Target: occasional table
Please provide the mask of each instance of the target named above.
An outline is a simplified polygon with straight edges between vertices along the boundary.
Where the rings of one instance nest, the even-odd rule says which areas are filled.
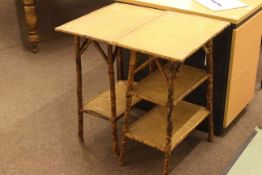
[[[171,155],[172,150],[189,134],[200,124],[206,119],[208,119],[208,135],[209,141],[213,141],[214,137],[213,116],[213,39],[229,26],[228,22],[221,21],[204,17],[174,12],[169,12],[143,7],[118,3],[110,5],[79,18],[59,27],[55,30],[73,35],[76,37],[76,50],[78,103],[79,124],[80,128],[80,140],[82,137],[83,111],[101,117],[101,113],[106,111],[106,118],[113,122],[123,114],[125,114],[120,154],[120,163],[123,159],[126,146],[127,138],[138,141],[164,152],[165,156],[163,175],[168,175]],[[88,39],[85,43],[93,42],[109,65],[110,89],[105,97],[102,93],[83,106],[82,99],[82,93],[81,54],[87,49],[86,44],[80,45],[80,37]],[[117,91],[119,83],[114,84],[114,73],[112,73],[114,56],[118,48],[122,48],[131,51],[131,57],[129,67],[128,80],[123,91]],[[155,104],[156,106],[141,117],[131,125],[129,125],[130,111],[138,99],[146,100]],[[188,101],[184,98],[196,90],[200,85],[206,83],[208,87],[204,95],[206,101],[206,105],[199,105]],[[142,81],[134,82],[134,74],[143,69],[154,60],[159,70],[152,72]],[[193,54],[200,50],[206,54],[201,57],[195,58],[197,62],[206,60],[207,64],[202,70],[183,63]],[[136,66],[137,53],[145,53],[148,57],[148,61],[140,65]],[[109,49],[108,56],[103,50],[97,42],[106,44]],[[158,59],[162,59],[170,63],[163,65]],[[116,109],[120,109],[120,113],[116,113]],[[113,134],[113,138],[117,135]]]

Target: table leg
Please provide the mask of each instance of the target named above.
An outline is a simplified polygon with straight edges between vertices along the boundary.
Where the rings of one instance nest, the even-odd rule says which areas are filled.
[[[137,61],[137,54],[135,51],[131,51],[130,59],[129,63],[128,78],[126,94],[126,107],[124,117],[124,121],[122,129],[121,142],[120,150],[119,163],[121,166],[124,164],[125,150],[126,152],[127,139],[126,134],[128,131],[129,127],[129,123],[132,100],[132,96],[130,93],[133,88],[134,77],[135,73],[135,69]]]
[[[207,108],[210,112],[210,113],[208,117],[208,139],[210,142],[214,142],[214,128],[213,111],[213,42],[212,40],[208,42],[205,49],[207,60],[207,72],[209,75],[208,81],[207,96]]]
[[[168,98],[167,107],[167,119],[166,138],[165,149],[164,156],[164,160],[163,175],[167,175],[169,174],[169,170],[171,158],[171,154],[172,150],[171,145],[173,132],[173,128],[174,110],[174,86],[176,78],[176,76],[181,65],[174,62],[171,62],[170,64],[168,78],[168,95],[167,100]]]
[[[38,47],[39,37],[37,29],[37,17],[35,7],[35,0],[23,0],[25,15],[25,19],[27,24],[28,30],[28,39],[31,44],[32,50],[35,54],[38,50]]]
[[[80,52],[81,50],[80,41],[81,43],[80,37],[76,36],[75,36],[74,40],[75,50],[75,59],[76,63],[77,85],[77,92],[78,110],[78,134],[80,142],[84,142],[83,129],[83,102],[82,85],[82,69],[81,60],[81,56]]]

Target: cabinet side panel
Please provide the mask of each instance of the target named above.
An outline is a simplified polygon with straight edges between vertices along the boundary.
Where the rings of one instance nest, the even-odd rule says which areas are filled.
[[[224,127],[230,126],[230,124],[252,99],[253,98],[256,78],[256,74],[258,63],[260,47],[261,38],[262,18],[262,12],[261,11],[245,23],[233,31],[233,37],[231,51],[230,69],[229,72],[227,93],[226,108],[224,120]]]

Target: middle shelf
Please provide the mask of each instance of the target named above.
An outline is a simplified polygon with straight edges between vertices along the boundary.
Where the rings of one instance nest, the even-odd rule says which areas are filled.
[[[132,91],[131,92],[132,95],[151,102],[159,105],[166,106],[167,102],[168,90],[167,82],[165,78],[161,75],[161,71],[157,70],[135,85],[134,86]],[[190,66],[184,65],[179,69],[175,82],[174,89],[174,104],[181,100],[205,81],[207,80],[208,76],[205,70],[198,69]],[[166,73],[169,65],[165,65],[163,68]]]

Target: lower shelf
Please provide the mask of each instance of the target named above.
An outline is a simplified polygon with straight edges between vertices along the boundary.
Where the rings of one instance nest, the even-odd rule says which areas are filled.
[[[111,104],[110,95],[110,91],[109,89],[104,92],[96,97],[92,99],[84,105],[83,109],[83,113],[84,112],[103,118],[107,120],[111,120]],[[127,82],[125,81],[118,81],[115,86],[116,93],[116,103],[117,119],[121,117],[124,114],[126,105],[126,90],[127,90],[126,86]],[[134,97],[132,101],[132,106],[136,104],[139,100],[138,98]]]
[[[167,119],[167,108],[162,106],[157,106],[143,116],[138,120],[131,125],[126,135],[129,138],[145,144],[164,152],[165,150],[166,137]],[[174,110],[173,129],[173,133],[171,146],[172,150],[197,126],[208,116],[209,112],[204,107],[183,101],[181,101],[175,106]]]

